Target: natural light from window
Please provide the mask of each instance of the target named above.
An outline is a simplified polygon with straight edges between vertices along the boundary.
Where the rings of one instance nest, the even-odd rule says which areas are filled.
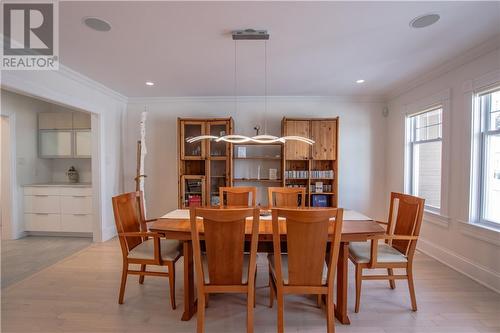
[[[427,111],[411,116],[408,119],[410,138],[411,179],[410,184],[412,194],[426,199],[426,208],[433,210],[439,210],[441,206],[441,197],[442,133],[442,107],[437,107]]]
[[[481,221],[488,222],[500,223],[500,89],[497,90],[486,94],[480,95],[480,104],[483,128],[482,133],[482,171],[481,192],[482,196],[481,203]]]

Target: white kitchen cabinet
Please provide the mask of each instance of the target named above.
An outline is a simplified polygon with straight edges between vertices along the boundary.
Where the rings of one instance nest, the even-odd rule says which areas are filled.
[[[59,185],[52,185],[42,186],[24,186],[24,208],[25,230],[37,232],[80,232],[91,233],[93,229],[92,200],[92,188],[83,186]]]
[[[86,131],[79,130],[75,132],[75,151],[74,153],[76,157],[91,157],[91,134],[90,130],[84,130]]]
[[[90,113],[78,112],[74,112],[73,115],[73,129],[90,129],[91,127],[91,117]]]
[[[69,130],[73,129],[73,112],[46,112],[48,113],[43,112],[38,114],[38,128],[48,130],[65,130],[69,129]]]
[[[47,130],[39,130],[39,157],[47,157],[51,158],[56,157],[71,157],[73,153],[73,131],[65,131],[57,130],[59,131]]]

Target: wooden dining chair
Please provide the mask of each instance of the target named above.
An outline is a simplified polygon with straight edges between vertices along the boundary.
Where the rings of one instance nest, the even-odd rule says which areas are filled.
[[[290,208],[305,207],[305,187],[294,188],[288,187],[268,187],[268,201],[269,209],[276,208]]]
[[[284,294],[318,294],[318,300],[326,294],[327,328],[328,333],[334,332],[334,279],[339,251],[343,217],[343,209],[313,209],[309,210],[287,209],[272,209],[272,216],[273,254],[268,255],[270,288],[270,306],[273,306],[274,296],[276,296],[278,306],[277,313],[278,332],[282,333],[284,329]],[[286,230],[287,254],[282,254],[281,247],[280,227]],[[327,255],[327,244],[330,240],[330,249]],[[279,222],[279,218],[286,218]]]
[[[207,298],[211,293],[247,293],[247,332],[253,332],[253,312],[255,296],[256,255],[257,249],[259,226],[259,208],[216,209],[204,208],[191,208],[190,213],[191,229],[197,285],[198,300],[197,315],[197,332],[202,333],[204,329],[205,309]],[[244,253],[246,221],[251,216],[251,242],[249,255]],[[202,254],[200,244],[200,232],[203,232],[206,253]],[[203,220],[197,220],[198,216]]]
[[[354,263],[356,270],[356,294],[355,313],[359,312],[362,280],[389,280],[389,285],[391,289],[395,289],[395,280],[400,279],[407,279],[411,300],[412,311],[417,311],[417,306],[413,278],[413,261],[417,242],[422,222],[425,199],[409,195],[391,192],[391,197],[389,213],[389,218],[386,234],[375,237],[368,242],[354,242],[349,244],[349,258]],[[388,275],[363,275],[363,269],[375,269],[380,268],[387,269]],[[406,274],[402,275],[395,275],[393,271],[396,268],[401,268],[406,270]],[[379,243],[379,239],[384,239],[385,243]]]
[[[176,309],[175,296],[175,264],[180,256],[179,248],[180,244],[178,240],[172,240],[161,238],[160,234],[153,232],[148,232],[144,212],[143,197],[142,192],[131,192],[113,197],[112,201],[116,227],[123,257],[123,266],[120,290],[119,293],[119,304],[123,304],[125,288],[128,274],[139,275],[139,283],[143,284],[145,275],[154,276],[169,277],[170,297],[172,309]],[[167,266],[169,272],[147,271],[147,265],[162,266]],[[135,270],[129,269],[129,264],[140,264],[140,270]]]
[[[220,187],[219,191],[220,199],[220,206],[223,207],[256,207],[256,187],[249,187]],[[249,204],[250,198],[251,194],[251,204]]]

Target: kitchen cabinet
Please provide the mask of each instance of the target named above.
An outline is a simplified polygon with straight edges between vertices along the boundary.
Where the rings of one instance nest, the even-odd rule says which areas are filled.
[[[73,129],[73,112],[46,112],[48,113],[43,112],[38,114],[38,128],[42,130],[69,130]]]
[[[65,185],[48,185],[44,186],[24,186],[24,213],[25,231],[32,232],[79,232],[90,233],[93,229],[92,200],[92,187]]]
[[[72,157],[73,153],[73,132],[65,130],[39,130],[39,156],[42,157],[49,158]]]
[[[90,130],[79,130],[74,132],[75,138],[75,150],[74,155],[77,157],[86,157],[90,158],[91,156],[91,134]]]
[[[310,145],[306,143],[299,141],[291,140],[286,142],[285,148],[285,152],[287,159],[294,160],[300,160],[309,159],[310,155]],[[310,121],[306,120],[288,120],[283,123],[283,128],[284,136],[298,136],[308,138],[310,137]]]

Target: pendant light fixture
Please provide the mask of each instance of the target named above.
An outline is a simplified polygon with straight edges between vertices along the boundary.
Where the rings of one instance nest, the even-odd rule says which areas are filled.
[[[291,140],[304,142],[311,145],[315,143],[315,141],[305,137],[297,136],[287,136],[279,137],[267,134],[267,120],[265,119],[264,134],[251,137],[235,134],[222,136],[204,135],[188,138],[187,137],[186,142],[191,143],[203,140],[214,140],[215,142],[242,143],[268,144],[273,143],[284,143]],[[265,80],[264,84],[265,92],[265,117],[267,114],[267,40],[269,40],[269,33],[265,30],[261,30],[247,29],[245,30],[236,30],[232,32],[232,38],[235,42],[235,57],[234,82],[235,112],[237,107],[237,95],[236,54],[236,41],[241,40],[264,40],[265,58]]]

